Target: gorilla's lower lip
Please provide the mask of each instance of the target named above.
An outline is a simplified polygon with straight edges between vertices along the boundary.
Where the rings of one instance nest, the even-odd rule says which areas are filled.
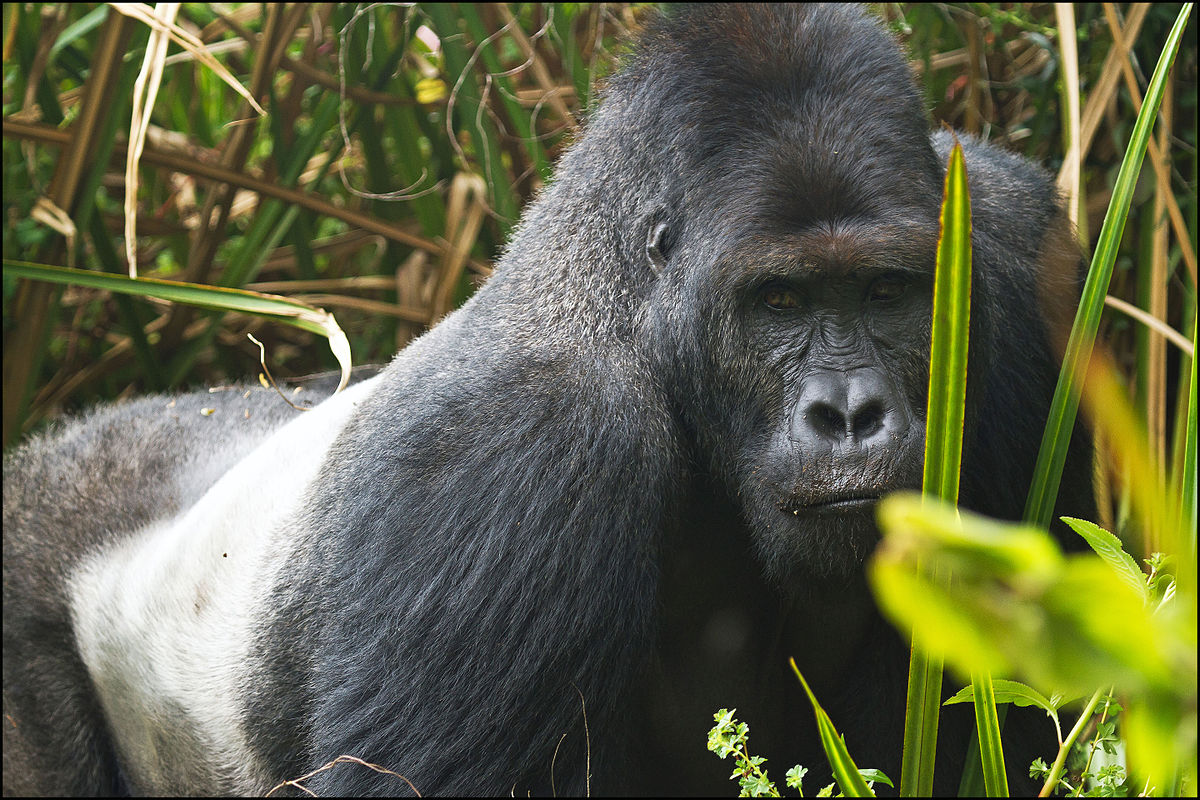
[[[781,510],[797,516],[808,513],[840,513],[865,509],[875,506],[881,496],[877,494],[856,494],[852,495],[842,495],[820,498],[797,503],[789,503],[781,506]]]

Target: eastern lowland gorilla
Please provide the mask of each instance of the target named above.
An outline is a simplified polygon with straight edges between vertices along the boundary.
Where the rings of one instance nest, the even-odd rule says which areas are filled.
[[[728,792],[728,765],[703,749],[714,710],[727,705],[752,725],[752,752],[770,756],[777,780],[793,762],[823,770],[812,714],[785,662],[795,656],[860,764],[897,775],[907,666],[905,642],[878,619],[861,575],[877,537],[872,508],[882,493],[920,487],[934,259],[949,133],[932,135],[904,56],[884,27],[858,8],[698,5],[651,24],[543,195],[529,209],[494,275],[467,304],[398,355],[386,370],[299,416],[265,392],[155,398],[102,409],[23,445],[4,462],[4,786],[13,793],[260,793],[347,753],[401,773],[425,794]],[[1047,175],[1017,157],[964,140],[974,211],[974,289],[963,504],[999,517],[1019,517],[1057,368],[1050,333],[1077,296],[1079,256]],[[405,793],[406,783],[355,764],[341,764],[309,782],[321,794]],[[943,723],[940,791],[955,787],[967,737],[953,714]],[[1061,510],[1090,514],[1086,440],[1068,467]]]

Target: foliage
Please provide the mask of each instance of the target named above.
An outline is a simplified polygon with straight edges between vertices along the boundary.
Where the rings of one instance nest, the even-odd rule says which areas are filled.
[[[766,761],[765,757],[751,755],[748,748],[749,728],[746,723],[738,721],[734,716],[736,709],[721,709],[714,714],[715,725],[708,734],[708,749],[722,759],[731,755],[735,756],[735,769],[730,777],[738,780],[742,797],[781,797],[779,791],[762,766]],[[866,796],[872,796],[869,791],[876,781],[892,786],[892,782],[884,773],[873,769],[857,770],[859,778],[867,789]],[[786,785],[803,796],[802,780],[809,770],[797,764],[788,770],[785,777]],[[818,792],[817,797],[845,796],[832,794],[837,784],[829,784]]]
[[[1105,556],[1063,556],[1052,537],[1037,528],[995,522],[909,497],[895,496],[883,502],[879,516],[887,537],[871,571],[882,608],[904,626],[910,626],[964,675],[980,668],[1021,677],[1028,685],[1009,681],[997,682],[996,700],[1041,707],[1052,717],[1063,748],[1052,772],[1052,786],[1058,783],[1066,757],[1105,692],[1092,692],[1095,686],[1117,686],[1132,727],[1126,731],[1134,774],[1163,792],[1177,769],[1194,782],[1196,743],[1196,604],[1180,601],[1160,570],[1142,580],[1136,590]],[[1094,694],[1079,723],[1063,738],[1057,714],[1068,698]],[[950,700],[959,703],[971,698],[970,686]],[[1168,602],[1151,602],[1149,583],[1161,588],[1154,595]]]
[[[210,63],[173,41],[162,64],[162,78],[137,174],[137,271],[140,276],[279,294],[336,312],[357,363],[380,363],[463,300],[489,271],[523,205],[542,185],[613,64],[617,46],[639,29],[646,5],[522,4],[520,5],[182,5],[175,20],[181,37],[192,35],[211,52]],[[124,176],[133,87],[145,60],[149,27],[105,4],[4,4],[3,259],[124,274]],[[48,417],[126,393],[241,378],[257,369],[258,353],[244,335],[251,332],[264,342],[277,375],[299,375],[336,366],[331,354],[308,333],[254,317],[156,304],[94,288],[34,283],[6,274],[4,280],[4,445]],[[217,62],[267,110],[262,117],[214,71]]]

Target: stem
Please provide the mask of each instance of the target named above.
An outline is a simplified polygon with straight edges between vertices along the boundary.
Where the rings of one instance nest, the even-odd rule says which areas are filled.
[[[1083,776],[1086,776],[1090,770],[1090,766],[1095,754],[1097,746],[1094,739],[1088,757],[1083,770]],[[1100,727],[1106,720],[1108,711],[1111,705],[1108,699],[1106,699],[1105,706],[1099,722],[1097,726],[1097,738],[1100,734]],[[1082,791],[1085,780],[1081,777],[1080,783],[1072,796],[1078,797]],[[1112,687],[1109,688],[1109,695],[1112,691]]]
[[[751,758],[748,747],[748,742],[744,742],[741,749],[734,749],[741,763],[738,765],[741,770],[743,776],[752,776],[760,778],[765,781],[770,782],[766,775],[759,766],[754,764]],[[773,783],[771,783],[771,793],[767,796],[774,797],[781,797],[780,792],[775,788]]]
[[[1098,689],[1089,700],[1076,723],[1060,747],[1058,754],[1044,785],[1039,793],[1038,797],[1049,797],[1053,789],[1057,784],[1064,771],[1067,757],[1072,747],[1082,733],[1093,713],[1100,699],[1105,693],[1103,689]]]

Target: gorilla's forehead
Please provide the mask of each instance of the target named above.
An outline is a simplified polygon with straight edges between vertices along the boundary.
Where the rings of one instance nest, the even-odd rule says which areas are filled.
[[[620,129],[658,142],[661,161],[653,166],[678,175],[699,208],[728,197],[727,207],[758,202],[789,204],[788,215],[800,222],[820,217],[878,214],[890,207],[927,204],[940,194],[941,169],[931,146],[923,102],[899,48],[882,26],[860,8],[791,6],[751,7],[721,5],[678,9],[650,30],[632,64],[614,82],[613,98],[621,111]]]
[[[697,248],[702,260],[717,265],[720,273],[742,281],[756,276],[793,276],[800,271],[821,272],[831,276],[842,275],[861,269],[932,272],[937,247],[938,221],[922,209],[902,209],[892,217],[828,217],[799,222],[781,213],[754,213],[744,210],[704,229],[701,235],[709,246]]]
[[[938,232],[937,225],[914,215],[911,219],[897,222],[866,218],[850,219],[833,219],[786,231],[777,224],[763,224],[754,229],[745,229],[725,237],[726,245],[717,250],[715,260],[719,281],[736,283],[755,282],[775,277],[794,276],[799,272],[831,276],[849,275],[861,270],[931,273],[933,268]]]

